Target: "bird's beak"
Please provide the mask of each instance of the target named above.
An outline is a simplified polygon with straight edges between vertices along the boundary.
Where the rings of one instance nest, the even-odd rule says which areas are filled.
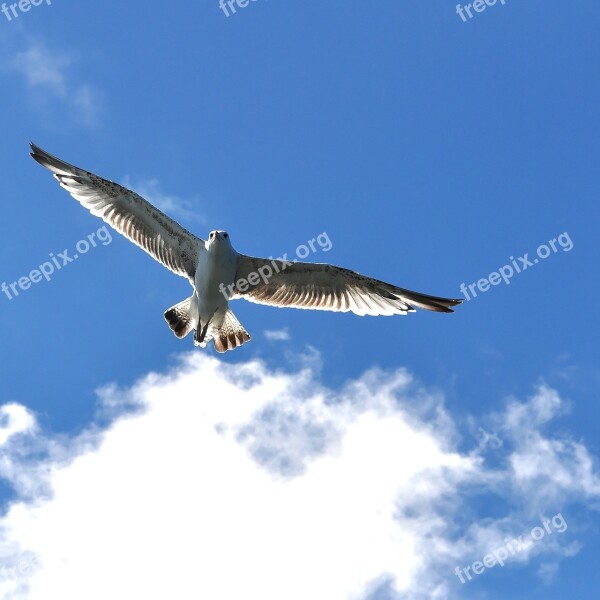
[[[220,241],[222,241],[222,237],[220,236],[219,232],[215,232],[215,238],[219,240]]]

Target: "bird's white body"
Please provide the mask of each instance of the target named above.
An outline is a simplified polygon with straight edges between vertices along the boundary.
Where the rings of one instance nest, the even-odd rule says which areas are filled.
[[[197,268],[195,274],[195,288],[191,308],[192,318],[195,322],[195,327],[202,326],[209,322],[215,313],[225,310],[228,305],[228,299],[221,290],[235,283],[235,278],[238,262],[238,254],[232,247],[227,234],[221,231],[211,232],[209,240],[205,242],[206,252],[200,253]]]

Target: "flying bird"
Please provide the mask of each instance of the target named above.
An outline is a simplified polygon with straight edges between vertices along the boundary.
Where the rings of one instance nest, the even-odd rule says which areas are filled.
[[[207,240],[198,238],[133,191],[54,157],[31,143],[31,157],[51,171],[61,186],[94,215],[99,217],[174,273],[187,278],[194,290],[191,296],[168,309],[163,315],[177,338],[183,338],[194,330],[194,344],[204,347],[212,340],[218,353],[232,350],[250,340],[250,336],[229,307],[229,301],[243,298],[249,301],[272,306],[354,313],[358,315],[388,316],[416,311],[414,307],[447,314],[462,300],[437,297],[411,291],[329,264],[258,258],[239,253],[233,248],[229,234],[222,230],[211,231]]]

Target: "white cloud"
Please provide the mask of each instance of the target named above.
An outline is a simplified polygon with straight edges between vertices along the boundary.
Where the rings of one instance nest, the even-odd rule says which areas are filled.
[[[563,403],[554,391],[542,387],[529,402],[514,402],[487,424],[493,444],[472,443],[473,449],[460,451],[456,429],[439,396],[416,384],[405,370],[387,373],[374,368],[337,391],[321,385],[310,362],[297,374],[271,370],[259,361],[230,365],[194,352],[168,375],[150,374],[130,389],[105,388],[100,394],[103,408],[111,414],[122,411],[106,429],[92,428],[76,439],[45,440],[15,404],[6,409],[22,442],[8,457],[18,467],[3,474],[26,490],[25,480],[45,480],[47,491],[29,497],[13,502],[0,522],[4,562],[15,570],[0,577],[6,599],[168,597],[294,599],[319,598],[335,599],[359,598],[386,582],[406,599],[458,597],[461,590],[452,568],[477,560],[507,537],[538,524],[531,516],[540,506],[538,495],[529,503],[531,472],[513,465],[542,456],[558,471],[569,468],[579,478],[556,477],[552,469],[544,469],[534,480],[557,489],[552,498],[565,504],[541,507],[548,511],[566,511],[572,499],[582,501],[598,495],[598,479],[586,448],[569,440],[545,436],[539,428],[559,412]],[[557,568],[559,558],[575,551],[567,534],[537,543],[536,551],[552,566],[539,569],[544,577]],[[481,515],[467,499],[483,493],[508,500],[502,518]],[[27,457],[22,440],[28,431],[35,454]],[[20,561],[33,573],[16,574]]]
[[[29,433],[35,431],[35,419],[31,413],[23,406],[15,403],[9,403],[0,407],[0,448],[8,443],[12,438],[18,434]]]
[[[287,328],[276,330],[264,330],[264,334],[267,339],[271,341],[287,341],[291,339],[289,332]]]
[[[565,437],[552,439],[544,435],[544,427],[553,419],[567,411],[569,405],[563,401],[555,390],[542,384],[528,403],[520,403],[514,400],[509,403],[505,412],[493,418],[504,438],[512,442],[512,451],[508,458],[509,469],[506,474],[519,494],[528,498],[528,502],[534,511],[540,511],[549,503],[560,504],[575,498],[584,500],[600,496],[600,481],[597,475],[595,462],[583,444]]]
[[[19,52],[5,64],[9,69],[22,75],[31,91],[33,101],[41,108],[47,111],[51,110],[55,114],[66,106],[69,113],[69,118],[75,117],[79,122],[89,125],[97,124],[101,111],[101,100],[99,92],[92,86],[86,83],[81,84],[75,83],[69,74],[69,70],[73,63],[72,59],[66,55],[51,50],[44,44],[40,42],[32,42],[26,50]]]

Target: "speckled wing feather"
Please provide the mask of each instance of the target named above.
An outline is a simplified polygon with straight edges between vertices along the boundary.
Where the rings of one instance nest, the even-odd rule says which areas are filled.
[[[189,232],[133,191],[67,163],[47,153],[35,145],[31,143],[31,156],[40,164],[50,170],[63,188],[94,215],[99,217],[176,274],[187,277],[193,285],[199,254],[204,251],[204,242]]]
[[[240,255],[236,277],[237,286],[232,299],[243,298],[252,302],[274,306],[342,312],[350,311],[358,315],[385,315],[404,314],[415,311],[415,307],[438,312],[453,312],[451,307],[460,304],[461,300],[443,298],[426,295],[400,288],[384,282],[364,276],[350,270],[327,264],[294,262],[290,263]]]

